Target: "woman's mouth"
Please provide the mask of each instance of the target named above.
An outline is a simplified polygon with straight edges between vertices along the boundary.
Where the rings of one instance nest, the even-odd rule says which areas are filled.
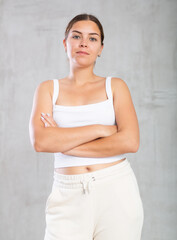
[[[76,53],[83,55],[89,55],[89,53],[83,51],[79,51]]]

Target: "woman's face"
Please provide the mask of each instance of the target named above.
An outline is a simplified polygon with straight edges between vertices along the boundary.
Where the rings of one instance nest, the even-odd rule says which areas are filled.
[[[74,24],[70,30],[66,41],[64,38],[63,43],[69,59],[70,63],[75,65],[84,66],[94,65],[95,62],[99,54],[100,55],[101,54],[103,47],[101,44],[101,34],[99,29],[96,23],[90,20],[86,21],[85,20],[83,21],[79,21]]]

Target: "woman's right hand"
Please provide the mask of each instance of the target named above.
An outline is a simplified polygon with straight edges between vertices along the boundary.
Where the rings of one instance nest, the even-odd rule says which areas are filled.
[[[110,136],[115,133],[118,132],[118,128],[117,125],[99,125],[101,126],[101,130],[103,135],[102,137],[106,137]]]

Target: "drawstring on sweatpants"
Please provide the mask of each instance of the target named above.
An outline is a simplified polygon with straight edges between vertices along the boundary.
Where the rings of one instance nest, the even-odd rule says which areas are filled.
[[[96,180],[94,176],[92,176],[92,178],[87,181],[85,180],[82,181],[82,179],[80,182],[83,186],[83,193],[86,194],[86,189],[89,194],[90,190],[90,183],[91,181],[95,181]]]

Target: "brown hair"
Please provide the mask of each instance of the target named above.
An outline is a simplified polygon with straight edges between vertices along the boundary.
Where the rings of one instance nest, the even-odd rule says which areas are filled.
[[[70,30],[74,24],[75,23],[79,21],[89,20],[95,22],[97,25],[100,31],[101,35],[101,45],[104,45],[103,41],[104,39],[104,33],[103,28],[99,20],[94,15],[88,14],[80,14],[76,16],[68,23],[68,24],[65,31],[65,39],[66,41]]]

